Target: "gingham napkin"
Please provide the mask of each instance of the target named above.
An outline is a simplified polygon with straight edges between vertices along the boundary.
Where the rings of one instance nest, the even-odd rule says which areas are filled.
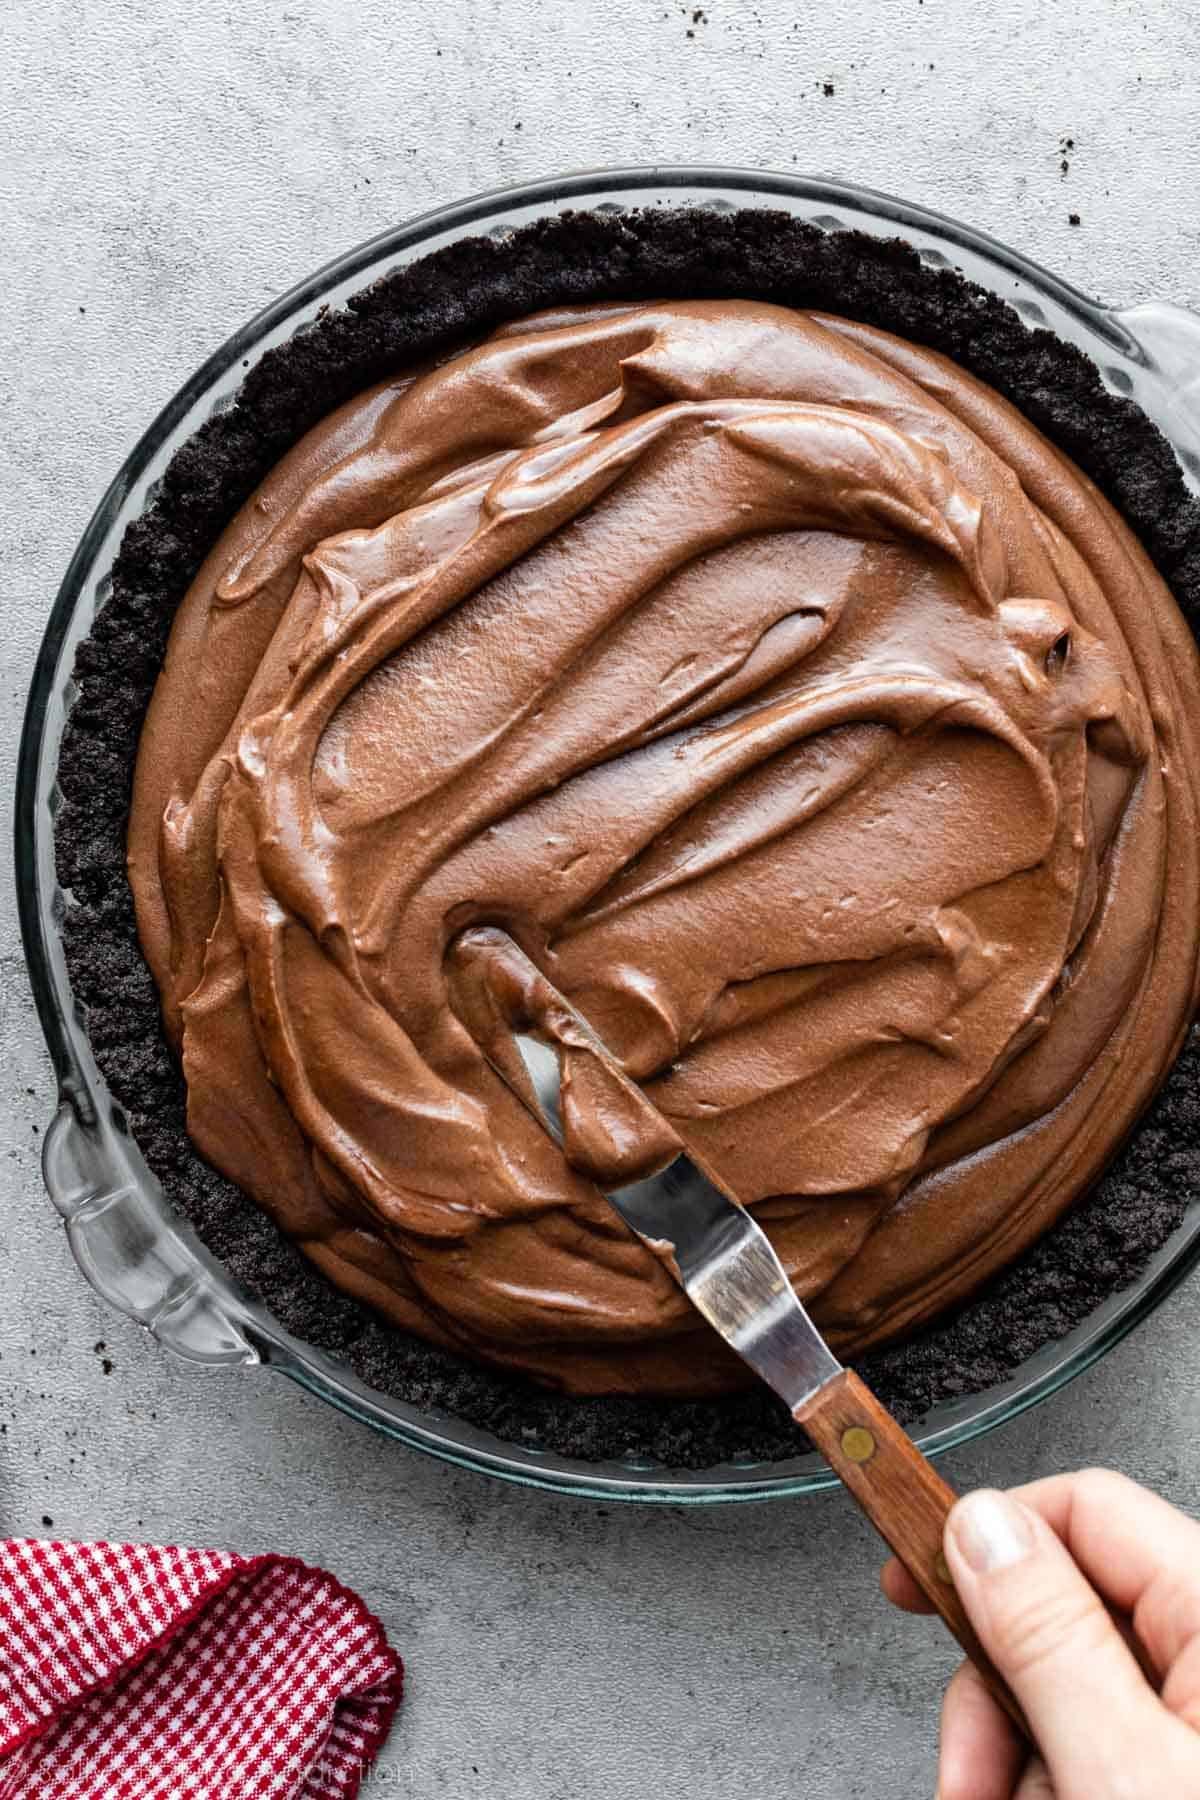
[[[170,1547],[63,1543],[18,1539],[0,1543],[0,1800],[352,1800],[386,1737],[402,1691],[402,1664],[364,1604],[330,1576],[292,1559]]]

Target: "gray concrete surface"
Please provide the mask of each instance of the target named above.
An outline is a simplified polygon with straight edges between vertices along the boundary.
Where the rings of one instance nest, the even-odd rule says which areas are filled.
[[[521,176],[613,161],[710,160],[847,174],[979,222],[1105,298],[1200,300],[1200,137],[1195,130],[1200,16],[1191,0],[1094,0],[1081,10],[1034,0],[858,0],[854,6],[669,0],[492,0],[439,9],[410,0],[290,0],[272,9],[193,0],[7,0],[0,43],[0,829],[8,845],[16,736],[34,649],[60,572],[93,505],[135,435],[202,356],[266,299],[345,246],[427,205]],[[53,1096],[21,961],[6,849],[0,896],[0,1531],[141,1537],[289,1550],[331,1566],[380,1612],[410,1665],[409,1698],[370,1792],[463,1800],[625,1800],[929,1795],[933,1782],[936,1697],[953,1657],[933,1627],[890,1614],[875,1597],[876,1544],[842,1498],[697,1513],[603,1509],[520,1492],[417,1459],[267,1375],[205,1378],[181,1368],[92,1297],[75,1270],[40,1186],[37,1149]],[[948,1462],[956,1483],[999,1482],[1092,1461],[1110,1462],[1200,1509],[1200,1282],[1193,1281],[1099,1369],[1022,1421]]]

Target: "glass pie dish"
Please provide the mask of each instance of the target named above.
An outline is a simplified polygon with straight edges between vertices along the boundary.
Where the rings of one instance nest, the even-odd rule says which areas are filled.
[[[1200,317],[1163,302],[1109,310],[1000,244],[941,216],[844,183],[686,166],[580,173],[481,196],[424,215],[348,252],[268,307],[229,340],[175,396],[132,451],[83,534],[50,616],[31,685],[18,771],[16,854],[22,929],[33,989],[59,1085],[59,1108],[45,1138],[43,1174],[81,1270],[99,1293],[177,1354],[199,1365],[277,1369],[346,1412],[400,1440],[446,1460],[522,1483],[596,1498],[693,1503],[765,1498],[814,1491],[835,1480],[815,1455],[684,1472],[636,1458],[595,1464],[504,1441],[464,1421],[373,1392],[342,1365],[289,1335],[230,1275],[171,1208],[98,1071],[69,982],[60,929],[68,901],[56,882],[53,837],[60,745],[72,701],[74,656],[108,590],[113,562],[125,528],[147,507],[174,452],[208,417],[232,404],[247,367],[352,293],[395,268],[468,236],[499,235],[566,209],[772,208],[827,230],[848,228],[907,240],[930,266],[955,268],[1010,303],[1025,320],[1081,347],[1111,389],[1136,401],[1172,443],[1190,485],[1200,492]],[[961,1443],[1013,1417],[1090,1365],[1139,1322],[1200,1258],[1200,1197],[1140,1275],[1065,1337],[1043,1348],[1002,1383],[931,1411],[911,1428],[927,1455]]]

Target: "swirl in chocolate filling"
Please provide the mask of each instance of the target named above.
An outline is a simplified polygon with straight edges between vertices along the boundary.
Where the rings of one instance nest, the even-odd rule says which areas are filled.
[[[338,1283],[424,1337],[580,1392],[714,1393],[744,1378],[669,1278],[496,1075],[448,1000],[445,949],[464,926],[500,923],[589,1019],[662,1111],[766,1226],[799,1292],[843,1355],[914,1329],[1016,1255],[1094,1179],[1169,1066],[1195,1002],[1198,881],[1196,651],[1172,600],[1133,536],[1085,477],[1004,400],[941,356],[844,320],[740,301],[585,308],[526,319],[439,366],[380,385],[337,411],[286,456],[216,544],[181,607],[142,740],[128,847],[140,929],[186,1074],[191,1135]]]

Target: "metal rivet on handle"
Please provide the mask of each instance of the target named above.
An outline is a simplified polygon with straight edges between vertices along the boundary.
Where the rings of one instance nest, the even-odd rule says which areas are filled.
[[[848,1459],[857,1464],[865,1463],[875,1454],[876,1442],[871,1432],[863,1426],[852,1426],[844,1432],[841,1439],[841,1449]]]

